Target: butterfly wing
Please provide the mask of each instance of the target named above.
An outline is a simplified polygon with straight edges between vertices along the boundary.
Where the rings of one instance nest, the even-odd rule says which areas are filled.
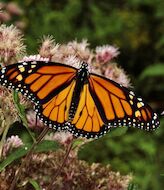
[[[62,90],[56,95],[47,102],[43,104],[38,104],[35,109],[38,114],[43,122],[50,127],[52,127],[57,126],[57,130],[66,128],[65,127],[65,123],[68,121],[70,108],[71,103],[76,81],[74,79],[69,85]]]
[[[143,129],[148,130],[155,130],[159,125],[159,121],[156,113],[153,112],[149,105],[144,102],[141,98],[137,98],[133,92],[111,80],[105,78],[94,74],[90,74],[88,81],[84,86],[81,93],[79,103],[76,112],[72,121],[68,125],[68,130],[73,133],[77,136],[82,136],[88,138],[97,138],[108,132],[112,127],[125,126],[132,126]]]
[[[0,78],[1,83],[9,88],[13,88],[25,95],[36,104],[36,110],[38,114],[43,121],[51,126],[55,125],[59,126],[64,123],[67,119],[73,91],[75,84],[75,78],[77,70],[73,67],[58,63],[47,62],[37,61],[32,61],[30,62],[24,62],[7,66],[1,70],[1,80]]]
[[[146,103],[140,98],[136,97],[134,93],[126,88],[111,80],[97,75],[95,74],[91,74],[89,78],[90,90],[90,92],[98,108],[100,114],[105,124],[111,127],[120,126],[132,126],[143,129],[148,130],[155,130],[159,125],[159,120],[156,113],[154,113],[150,106]]]
[[[88,78],[88,82],[83,85],[76,111],[72,120],[68,121],[70,109],[70,105],[71,105],[75,87],[77,84],[76,77],[77,69],[63,64],[37,61],[32,61],[30,62],[25,62],[11,65],[6,67],[1,70],[1,74],[0,83],[8,87],[16,89],[24,94],[36,104],[36,110],[41,119],[49,126],[57,126],[59,129],[65,127],[77,136],[83,136],[88,138],[99,137],[106,133],[112,126],[132,126],[148,130],[153,130],[159,126],[159,121],[157,116],[148,105],[139,98],[136,97],[133,92],[108,79],[91,73]]]

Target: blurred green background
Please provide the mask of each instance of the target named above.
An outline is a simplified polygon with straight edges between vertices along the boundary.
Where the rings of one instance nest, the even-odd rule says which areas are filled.
[[[114,44],[120,47],[120,54],[117,61],[125,70],[130,76],[133,85],[138,94],[144,97],[159,114],[164,110],[164,65],[163,61],[164,55],[164,1],[160,0],[96,0],[34,0],[18,0],[14,1],[2,1],[5,2],[15,2],[23,9],[23,14],[19,17],[20,21],[24,23],[24,31],[29,54],[35,54],[38,46],[38,40],[44,35],[53,35],[57,42],[65,42],[76,39],[80,41],[82,38],[87,38],[93,48],[98,45],[109,44]],[[79,155],[81,159],[85,159],[89,162],[100,162],[105,164],[110,163],[114,170],[119,171],[123,174],[132,173],[135,177],[134,182],[140,190],[164,190],[164,150],[163,146],[164,124],[164,119],[161,118],[161,128],[155,132],[149,133],[135,129],[119,129],[115,130],[101,139],[89,143],[82,148]],[[17,17],[13,17],[13,20],[8,22],[13,24]]]

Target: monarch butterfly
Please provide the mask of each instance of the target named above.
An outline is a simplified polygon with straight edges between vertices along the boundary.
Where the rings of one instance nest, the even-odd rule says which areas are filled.
[[[84,62],[81,65],[79,69],[61,63],[38,61],[28,61],[7,66],[1,69],[0,82],[3,85],[21,92],[35,103],[35,110],[42,121],[50,127],[60,130],[68,130],[76,136],[80,136],[88,138],[97,138],[108,132],[112,127],[123,126],[132,126],[150,131],[151,130],[155,130],[159,125],[159,120],[157,114],[152,111],[151,107],[140,98],[136,97],[134,93],[121,85],[111,80],[93,73],[89,73],[88,64]]]

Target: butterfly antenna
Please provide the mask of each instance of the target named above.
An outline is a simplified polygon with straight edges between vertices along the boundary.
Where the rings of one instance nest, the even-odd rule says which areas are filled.
[[[73,45],[70,45],[75,52],[77,56],[78,55],[82,61],[84,60],[85,62],[85,60],[80,54],[77,49],[74,48]]]

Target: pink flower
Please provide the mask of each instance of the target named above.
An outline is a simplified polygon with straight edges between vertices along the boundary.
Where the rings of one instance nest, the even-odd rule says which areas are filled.
[[[78,51],[81,52],[86,51],[89,45],[88,41],[85,39],[84,39],[80,42],[75,41],[77,40],[72,41],[67,44],[68,46],[69,47],[73,49],[74,51]]]
[[[89,48],[88,49],[89,45],[89,44],[87,40],[85,39],[84,39],[80,42],[75,41],[77,40],[72,41],[67,44],[68,53],[70,53],[70,55],[75,55],[77,58],[82,60],[83,61],[87,61],[91,55],[91,52]]]
[[[3,64],[6,65],[11,64],[10,61],[12,58],[17,59],[21,57],[25,52],[25,47],[23,43],[23,37],[20,30],[18,30],[15,26],[11,25],[12,26],[7,26],[3,24],[3,25],[0,26],[0,58],[4,60]],[[15,63],[15,60],[14,61]]]
[[[6,9],[10,14],[15,15],[22,15],[23,11],[22,10],[16,3],[12,2],[11,2],[7,4]]]
[[[106,68],[105,72],[104,76],[105,74],[105,78],[106,77],[126,87],[129,87],[130,85],[130,80],[126,74],[125,74],[124,70],[116,66],[118,65],[115,64],[111,64]]]
[[[36,115],[36,113],[32,110],[28,111],[27,110],[26,116],[28,124],[28,127],[32,129],[39,130],[43,129],[45,126],[39,119]]]
[[[113,58],[117,57],[117,56],[119,53],[118,48],[117,48],[113,46],[107,45],[103,45],[105,46],[100,46],[96,47],[96,58],[97,62],[104,63],[110,62]]]
[[[69,55],[68,57],[64,58],[64,61],[63,62],[68,65],[78,68],[79,68],[82,61],[78,59],[75,55]]]
[[[18,148],[23,145],[23,144],[22,140],[17,136],[19,135],[13,136],[13,135],[7,139],[3,147],[3,149],[2,154],[5,158],[6,156],[9,152],[11,152],[12,149]]]
[[[9,21],[10,19],[11,21],[11,17],[10,14],[9,14],[5,11],[1,12],[0,13],[0,21],[5,22]]]
[[[53,56],[57,56],[55,55],[59,53],[58,49],[59,51],[59,44],[55,42],[55,38],[54,40],[53,36],[44,36],[42,42],[39,52],[40,56],[42,57],[49,58],[50,62],[51,61]]]
[[[13,101],[13,96],[10,90],[2,86],[0,86],[0,108],[1,108],[0,110],[2,111],[0,115],[1,116],[3,115],[4,118],[6,118],[5,122],[10,125],[14,122],[19,120],[18,110],[16,108]],[[1,121],[1,117],[0,119]]]
[[[46,140],[52,140],[57,141],[63,145],[66,146],[72,141],[73,137],[74,136],[70,133],[65,131],[64,132],[62,131],[58,132],[55,132],[55,134],[53,133],[50,134],[45,137]]]

